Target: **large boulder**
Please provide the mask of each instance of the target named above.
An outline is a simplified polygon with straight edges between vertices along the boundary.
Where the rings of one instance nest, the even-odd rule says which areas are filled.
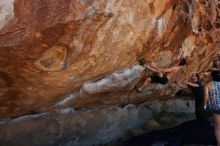
[[[45,1],[35,0],[1,0],[0,5],[0,118],[16,116],[33,113],[46,111],[58,107],[72,106],[75,108],[95,108],[144,101],[150,97],[157,98],[158,96],[173,95],[177,90],[173,81],[189,76],[191,72],[196,71],[202,72],[209,68],[212,62],[213,57],[219,46],[219,1],[191,0],[110,0],[49,0]],[[156,86],[149,85],[144,93],[138,94],[131,93],[132,88],[137,81],[143,75],[144,69],[135,64],[139,59],[145,58],[148,63],[154,62],[161,67],[169,67],[177,57],[182,49],[189,60],[186,67],[182,70],[165,86],[156,85]]]

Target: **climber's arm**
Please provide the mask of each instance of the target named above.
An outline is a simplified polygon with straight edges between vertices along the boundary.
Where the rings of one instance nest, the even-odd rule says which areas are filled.
[[[161,69],[159,68],[155,68],[148,65],[145,65],[143,66],[149,69],[154,72],[161,72]]]
[[[171,67],[169,68],[161,69],[162,72],[167,73],[175,72],[175,71],[179,70],[179,67]]]

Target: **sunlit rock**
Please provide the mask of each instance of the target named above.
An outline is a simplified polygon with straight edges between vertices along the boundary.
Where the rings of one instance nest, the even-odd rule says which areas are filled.
[[[14,6],[13,4],[14,0],[0,0],[0,31],[14,16]]]
[[[56,0],[39,1],[33,0],[0,0],[0,7],[0,118],[11,117],[33,113],[39,113],[48,111],[55,108],[61,107],[72,106],[77,109],[98,108],[144,101],[166,96],[174,95],[180,88],[176,86],[176,81],[189,77],[192,72],[207,72],[211,66],[213,58],[219,49],[220,18],[219,13],[219,1],[215,0],[210,1],[196,0],[162,0],[117,0],[107,1],[101,0],[97,1],[93,0],[89,1],[83,0],[62,1]],[[132,90],[135,85],[143,82],[146,77],[152,74],[149,70],[145,70],[140,66],[136,68],[139,59],[144,58],[147,64],[154,62],[161,67],[170,67],[179,55],[182,50],[188,59],[187,65],[180,70],[166,85],[150,84],[140,93],[137,93]]]

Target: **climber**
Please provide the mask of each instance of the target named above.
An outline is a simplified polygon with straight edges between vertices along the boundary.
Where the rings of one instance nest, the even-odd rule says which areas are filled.
[[[209,117],[208,112],[205,111],[203,107],[203,100],[204,92],[202,82],[200,79],[200,77],[198,73],[194,73],[191,75],[191,79],[188,81],[189,80],[185,80],[182,82],[177,82],[180,87],[183,88],[190,88],[192,92],[193,96],[195,100],[195,111],[196,119],[199,120],[207,120]]]
[[[144,67],[149,69],[154,72],[155,72],[155,74],[149,77],[147,77],[142,86],[138,88],[139,87],[135,86],[134,89],[136,92],[141,92],[143,88],[147,86],[150,83],[155,83],[166,84],[173,75],[177,72],[178,72],[181,67],[186,64],[186,58],[185,58],[181,56],[182,57],[176,60],[178,61],[175,61],[175,62],[172,66],[168,68],[163,68],[165,69],[157,67],[154,63],[150,63],[152,64],[149,66],[144,63],[143,59],[141,60],[140,61],[140,65],[144,66]]]

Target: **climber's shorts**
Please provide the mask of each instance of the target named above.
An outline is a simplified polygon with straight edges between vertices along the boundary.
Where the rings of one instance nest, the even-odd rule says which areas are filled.
[[[154,76],[151,76],[151,83],[156,83],[165,84],[169,81],[168,80],[167,76],[164,75],[163,77],[160,77],[156,75],[152,75]]]

